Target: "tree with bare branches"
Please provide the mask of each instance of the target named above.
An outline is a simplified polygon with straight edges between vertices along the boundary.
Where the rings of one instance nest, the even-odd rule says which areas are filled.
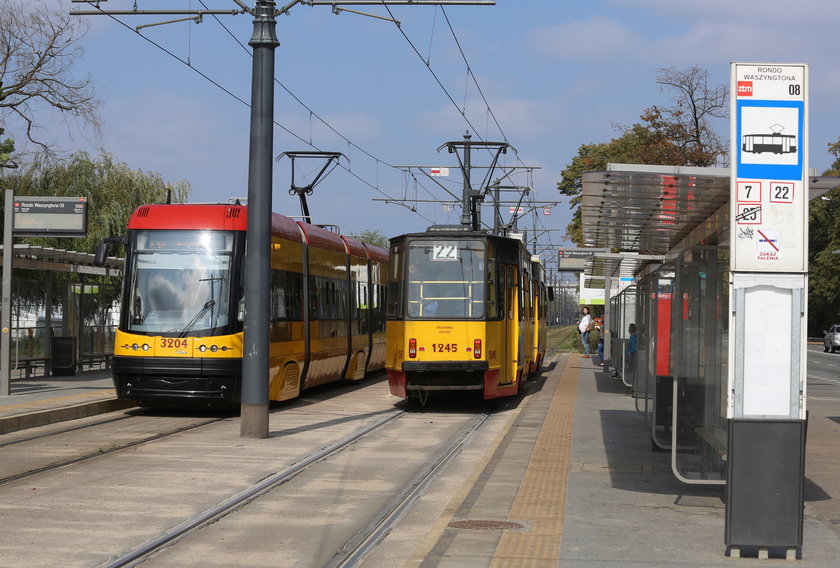
[[[47,155],[55,154],[57,149],[46,140],[39,126],[45,122],[45,111],[58,110],[65,117],[92,128],[96,134],[99,128],[98,103],[94,96],[91,80],[87,78],[80,79],[73,74],[74,65],[84,53],[79,42],[88,29],[85,20],[75,19],[47,0],[24,2],[13,0],[0,0],[0,128],[5,127],[8,135],[13,131],[24,131],[26,139]]]
[[[660,69],[656,80],[661,92],[669,92],[674,94],[674,106],[667,108],[653,107],[647,111],[658,114],[658,118],[671,128],[673,141],[681,148],[686,158],[686,165],[701,166],[712,166],[721,164],[727,161],[728,153],[727,147],[710,124],[710,119],[724,119],[729,116],[728,85],[724,84],[712,88],[708,83],[708,71],[697,66],[693,66],[684,70],[669,67]]]

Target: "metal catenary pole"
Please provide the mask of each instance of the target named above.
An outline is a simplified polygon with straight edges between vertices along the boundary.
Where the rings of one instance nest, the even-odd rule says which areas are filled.
[[[10,396],[10,350],[11,318],[11,296],[13,261],[13,249],[12,226],[14,192],[8,188],[5,192],[5,207],[3,239],[2,300],[2,314],[0,318],[0,327],[2,327],[2,334],[0,334],[0,396]]]
[[[248,221],[245,263],[245,309],[241,411],[241,437],[268,438],[269,319],[270,305],[270,260],[272,193],[274,80],[275,49],[279,44],[276,34],[275,2],[268,0],[258,0],[255,6],[253,35],[249,43],[253,50],[253,63],[248,188]]]

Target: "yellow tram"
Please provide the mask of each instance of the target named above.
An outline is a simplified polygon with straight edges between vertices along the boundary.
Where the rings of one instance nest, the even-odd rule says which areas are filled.
[[[432,391],[479,391],[484,399],[516,395],[523,381],[540,366],[545,350],[544,316],[545,292],[541,266],[536,269],[521,239],[493,235],[457,227],[431,227],[427,232],[403,235],[391,239],[390,245],[386,324],[386,368],[391,393],[400,397],[423,401]]]

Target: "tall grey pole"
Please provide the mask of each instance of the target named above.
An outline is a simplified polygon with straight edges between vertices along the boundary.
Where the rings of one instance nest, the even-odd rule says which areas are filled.
[[[241,413],[241,437],[268,438],[269,321],[270,293],[271,196],[272,190],[274,77],[275,50],[279,43],[276,34],[275,2],[270,0],[257,0],[254,12],[254,30],[249,44],[253,49],[252,90],[248,190],[248,222],[245,261],[245,308]]]
[[[11,296],[13,261],[14,256],[12,231],[14,191],[7,188],[5,192],[5,203],[3,241],[2,299],[2,311],[0,315],[0,327],[3,331],[0,335],[0,395],[5,396],[10,395],[10,341],[11,319]]]

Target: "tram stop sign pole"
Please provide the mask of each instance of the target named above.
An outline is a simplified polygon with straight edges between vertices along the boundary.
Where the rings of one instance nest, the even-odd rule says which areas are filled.
[[[245,310],[243,350],[241,417],[241,437],[268,438],[269,316],[272,169],[273,161],[273,123],[275,50],[279,43],[276,34],[275,1],[259,0],[255,4],[253,34],[249,44],[253,49],[252,89],[248,186],[248,220],[245,262]]]
[[[788,559],[794,559],[801,551],[803,531],[806,410],[806,364],[808,201],[808,112],[807,105],[808,67],[804,64],[731,64],[731,98],[730,291],[728,405],[728,447],[726,515],[726,543],[730,556],[739,556],[742,547],[758,547],[760,557],[766,557],[770,548],[785,548]]]

